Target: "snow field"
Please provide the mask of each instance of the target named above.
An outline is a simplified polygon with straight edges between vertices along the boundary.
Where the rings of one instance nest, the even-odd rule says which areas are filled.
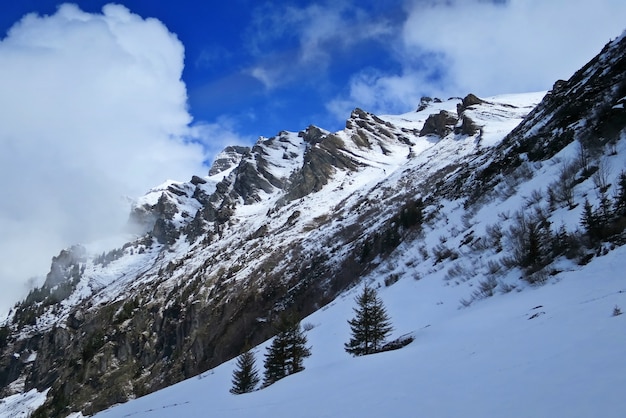
[[[417,281],[406,278],[379,292],[386,305],[395,329],[393,336],[414,332],[417,340],[401,350],[354,358],[343,351],[343,344],[349,337],[347,319],[351,318],[358,287],[304,320],[316,326],[307,334],[313,355],[305,361],[306,370],[286,378],[265,389],[237,397],[228,393],[234,362],[230,361],[202,375],[96,415],[103,418],[126,417],[164,418],[174,416],[267,417],[362,417],[366,416],[499,417],[622,417],[626,415],[624,348],[626,344],[626,315],[612,316],[614,306],[626,307],[626,284],[621,267],[626,248],[619,248],[608,255],[594,260],[583,269],[562,274],[550,284],[483,300],[463,309],[458,309],[459,287],[444,287],[441,281],[427,278]],[[256,348],[257,367],[261,370],[266,343]]]

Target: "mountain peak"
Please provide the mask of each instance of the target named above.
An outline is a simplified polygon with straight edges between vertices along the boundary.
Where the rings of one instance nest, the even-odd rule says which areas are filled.
[[[238,146],[228,146],[216,156],[208,174],[212,176],[225,172],[237,165],[246,154],[250,152],[250,148],[245,146]]]

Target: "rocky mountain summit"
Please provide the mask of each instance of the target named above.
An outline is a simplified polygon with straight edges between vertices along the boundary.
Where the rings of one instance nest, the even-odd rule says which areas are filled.
[[[475,289],[460,304],[467,305],[502,290],[541,284],[570,265],[580,265],[624,243],[624,216],[619,207],[626,132],[626,37],[615,40],[568,81],[558,81],[551,92],[481,98],[422,99],[417,111],[401,115],[375,115],[356,108],[338,133],[311,126],[299,132],[281,132],[271,138],[260,138],[252,147],[230,146],[217,156],[207,176],[195,176],[188,182],[168,182],[155,188],[135,202],[128,220],[138,232],[121,247],[96,255],[80,245],[64,250],[54,259],[45,283],[16,306],[0,330],[0,384],[4,396],[35,390],[47,393],[47,400],[37,412],[41,416],[65,416],[76,410],[88,415],[206,371],[274,335],[273,321],[286,311],[300,319],[326,305],[366,275],[381,275],[390,286],[400,278],[391,265],[411,265],[418,279],[444,271],[447,282],[472,283]],[[599,230],[580,222],[586,201],[591,214],[606,215]],[[494,208],[501,213],[500,220],[487,218]]]

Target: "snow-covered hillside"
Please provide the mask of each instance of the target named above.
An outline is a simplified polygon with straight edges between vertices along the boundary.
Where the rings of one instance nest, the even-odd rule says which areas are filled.
[[[219,156],[208,176],[163,184],[138,201],[131,216],[141,234],[123,246],[98,255],[78,245],[55,256],[46,284],[17,306],[0,331],[1,363],[5,414],[24,414],[43,403],[34,416],[93,415],[114,404],[137,398],[100,416],[147,416],[196,415],[203,411],[222,416],[285,416],[300,408],[299,416],[376,415],[405,416],[555,416],[621,415],[625,404],[616,396],[624,379],[619,358],[624,341],[622,310],[626,288],[622,272],[626,238],[626,116],[623,105],[626,94],[626,38],[619,38],[569,80],[557,82],[551,92],[481,98],[472,95],[444,100],[424,98],[416,112],[380,117],[355,108],[342,131],[332,133],[316,127],[261,139],[252,147],[229,147]],[[259,365],[278,318],[285,313],[304,319],[313,351],[305,370],[249,395],[234,396],[229,393],[234,357],[252,343]],[[395,336],[414,335],[416,341],[401,350],[352,359],[343,350],[356,293],[364,281],[378,285],[395,327]]]
[[[352,317],[358,286],[346,292],[328,306],[303,320],[312,329],[307,333],[314,355],[305,361],[306,370],[248,395],[229,394],[235,360],[174,386],[96,415],[100,417],[169,417],[176,414],[195,417],[207,412],[224,417],[265,416],[284,417],[295,415],[305,417],[340,416],[450,417],[455,416],[565,417],[625,417],[626,399],[622,394],[626,381],[622,359],[626,342],[626,315],[615,315],[626,308],[626,283],[623,272],[626,247],[606,247],[607,254],[583,266],[564,257],[554,264],[554,274],[539,287],[520,280],[521,269],[493,271],[498,283],[491,293],[481,286],[502,259],[502,253],[481,247],[477,257],[468,237],[468,229],[477,237],[497,223],[505,232],[515,224],[514,211],[549,207],[546,189],[560,175],[564,163],[576,159],[580,151],[574,142],[549,160],[535,165],[533,175],[518,186],[515,194],[501,193],[470,215],[455,201],[441,207],[439,215],[419,239],[399,246],[395,255],[362,280],[377,286],[394,324],[394,337],[412,333],[416,341],[401,350],[354,358],[342,349],[351,334],[346,320]],[[600,205],[596,182],[590,177],[575,188],[573,208],[565,206],[550,211],[550,222],[571,231],[579,229],[584,199]],[[626,169],[626,144],[622,139],[612,154],[601,158],[610,178]],[[425,250],[444,244],[458,252],[457,257],[439,262],[423,255]],[[268,343],[254,349],[259,369]],[[611,181],[610,194],[616,194],[616,181]]]
[[[269,387],[249,394],[233,395],[229,393],[234,363],[230,361],[197,377],[96,415],[103,418],[169,418],[173,416],[268,417],[416,417],[595,417],[618,418],[626,415],[624,348],[626,344],[626,315],[613,316],[614,307],[626,308],[626,286],[623,271],[626,248],[622,247],[582,268],[561,275],[549,285],[498,296],[459,310],[458,298],[465,296],[461,287],[451,287],[434,275],[417,281],[405,276],[393,286],[379,290],[395,326],[394,336],[413,332],[416,341],[401,350],[354,358],[344,352],[343,345],[350,336],[346,320],[352,317],[353,298],[359,289],[348,292],[329,306],[303,320],[315,327],[307,333],[313,355],[305,361],[306,370],[282,380]],[[262,365],[264,346],[255,349],[258,366]]]

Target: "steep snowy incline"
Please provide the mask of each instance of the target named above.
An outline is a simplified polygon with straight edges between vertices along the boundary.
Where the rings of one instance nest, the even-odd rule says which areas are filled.
[[[327,307],[302,321],[315,327],[307,333],[313,355],[305,361],[306,369],[257,392],[237,396],[229,393],[234,361],[166,389],[97,414],[97,418],[168,418],[174,416],[199,416],[208,414],[228,418],[256,416],[289,417],[359,416],[430,417],[547,417],[551,416],[620,418],[626,414],[626,398],[622,395],[626,379],[621,366],[626,336],[626,315],[613,316],[614,307],[626,308],[626,286],[622,273],[626,251],[623,247],[577,270],[563,275],[555,284],[489,299],[465,309],[458,309],[459,288],[445,287],[440,279],[432,277],[417,281],[406,278],[380,292],[394,323],[396,336],[411,332],[416,336],[415,342],[400,350],[353,359],[342,349],[349,336],[348,319],[352,317],[353,299],[359,289],[347,293]],[[262,363],[266,343],[254,350],[258,365]]]

